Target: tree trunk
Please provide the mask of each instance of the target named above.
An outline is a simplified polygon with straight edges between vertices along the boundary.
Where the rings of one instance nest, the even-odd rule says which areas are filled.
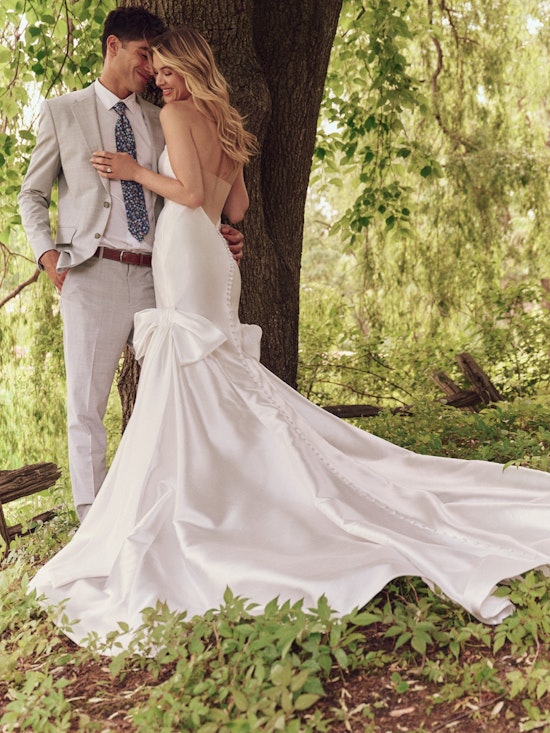
[[[304,211],[319,111],[330,53],[343,0],[153,0],[145,3],[123,0],[122,5],[143,5],[164,18],[169,28],[188,23],[200,31],[212,45],[218,63],[231,87],[233,104],[247,117],[247,127],[259,137],[261,152],[245,170],[251,205],[242,227],[246,241],[245,259],[241,267],[243,283],[241,317],[244,322],[259,324],[263,328],[262,363],[293,387],[296,382],[298,343],[299,287]]]

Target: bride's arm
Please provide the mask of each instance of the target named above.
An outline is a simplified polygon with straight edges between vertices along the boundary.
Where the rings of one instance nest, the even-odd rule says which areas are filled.
[[[90,161],[101,177],[110,179],[133,180],[162,197],[193,208],[201,206],[204,202],[204,186],[199,157],[193,140],[189,118],[184,109],[173,104],[168,104],[161,112],[161,121],[171,165],[176,178],[165,176],[143,167],[129,153],[113,153],[105,151],[95,151]]]
[[[223,208],[223,214],[228,220],[234,223],[241,222],[249,206],[249,199],[244,180],[242,166],[229,193]]]

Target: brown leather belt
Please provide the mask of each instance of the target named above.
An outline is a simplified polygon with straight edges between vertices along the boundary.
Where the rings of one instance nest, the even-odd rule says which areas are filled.
[[[98,247],[93,256],[96,257],[116,261],[125,264],[145,266],[151,267],[152,255],[131,251],[114,249],[105,247]]]

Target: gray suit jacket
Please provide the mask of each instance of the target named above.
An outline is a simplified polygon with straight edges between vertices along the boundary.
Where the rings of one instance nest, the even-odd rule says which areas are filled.
[[[18,199],[23,224],[29,241],[38,260],[45,251],[53,248],[61,252],[57,268],[63,269],[77,265],[93,255],[103,234],[109,216],[111,201],[108,181],[100,177],[89,162],[93,151],[105,149],[100,134],[94,86],[43,102],[37,141]],[[139,99],[151,140],[153,167],[155,171],[164,142],[159,120],[160,108]],[[49,211],[52,189],[58,183],[58,216],[55,243],[52,234]],[[155,207],[157,217],[162,205],[162,199],[155,197]]]

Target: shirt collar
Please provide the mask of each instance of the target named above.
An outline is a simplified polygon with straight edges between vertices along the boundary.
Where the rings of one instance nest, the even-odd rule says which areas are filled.
[[[94,83],[96,96],[106,109],[111,109],[117,102],[122,101],[124,102],[131,113],[135,112],[139,109],[139,105],[136,94],[133,93],[121,101],[115,94],[102,85],[98,78]]]

